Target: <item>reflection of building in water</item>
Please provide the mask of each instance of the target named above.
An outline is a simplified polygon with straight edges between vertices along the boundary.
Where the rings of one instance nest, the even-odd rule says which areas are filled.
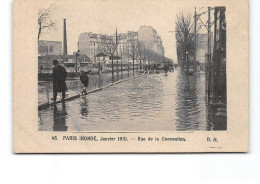
[[[62,103],[62,108],[61,110],[57,108],[57,105],[54,105],[53,112],[53,120],[54,122],[53,127],[53,131],[67,131],[68,126],[67,128],[66,122],[67,116],[68,114],[66,110],[65,102]]]
[[[176,85],[177,91],[178,96],[177,96],[176,117],[179,117],[178,118],[176,122],[176,130],[180,131],[191,130],[207,130],[208,128],[207,122],[206,119],[206,104],[204,103],[204,99],[205,89],[203,84],[204,80],[204,76],[196,75],[191,76],[183,75],[183,73],[179,72],[178,73],[178,84]]]

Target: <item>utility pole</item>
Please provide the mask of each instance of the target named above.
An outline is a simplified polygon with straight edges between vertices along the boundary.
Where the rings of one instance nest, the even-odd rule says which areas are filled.
[[[117,27],[116,30],[116,46],[117,60],[117,76],[119,74],[118,65],[118,42],[117,31]]]
[[[122,55],[122,51],[121,54],[121,77],[123,73],[122,64],[122,58],[123,60]]]
[[[100,49],[100,45],[98,43],[98,52],[99,58],[98,56],[99,60],[99,75],[101,75],[101,67],[100,64],[101,66],[100,59],[100,54],[101,56],[100,52],[101,54]]]
[[[211,25],[210,25],[211,23],[210,10],[212,8],[208,7],[208,73],[207,71],[208,79],[208,101],[209,103],[210,95],[210,88],[211,90],[210,84],[211,86],[210,80],[211,82],[210,75],[210,68],[211,52]]]
[[[78,61],[79,51],[80,53],[79,48],[79,41],[78,43],[78,51],[76,53],[75,68],[76,74],[77,77],[78,69]]]
[[[135,53],[135,49],[133,44],[132,47],[132,53],[133,51],[132,55],[133,67],[133,77],[134,75],[134,63]]]
[[[186,57],[187,71],[188,76],[189,74],[189,67],[188,54],[189,54],[187,50],[186,53]]]
[[[148,59],[148,71],[150,71],[150,54],[149,56],[150,53],[148,51],[147,61]]]
[[[197,19],[196,6],[195,8],[194,23],[194,35],[195,33],[194,38],[194,59],[196,65],[196,56],[197,42],[197,31],[196,33],[197,25]]]
[[[129,76],[130,65],[129,62],[129,52],[128,54],[128,78]]]
[[[212,82],[211,81],[213,77],[213,72],[210,65],[211,59],[211,27],[214,23],[211,22],[211,9],[215,9],[214,8],[208,7],[208,10],[204,12],[197,14],[196,10],[196,6],[195,9],[194,22],[195,44],[195,50],[194,57],[196,62],[196,54],[197,40],[196,33],[197,21],[200,20],[200,21],[207,30],[208,32],[208,46],[207,44],[208,50],[206,57],[205,55],[206,59],[205,68],[206,69],[205,73],[207,74],[205,76],[206,78],[205,94],[207,101],[207,103],[209,103],[210,95],[210,89],[211,91],[214,87]],[[207,24],[204,24],[202,20],[201,21],[200,16],[205,14],[208,13],[208,19]]]
[[[66,19],[64,19],[64,25],[63,29],[64,27],[63,34],[63,55],[66,56],[67,54],[67,41],[66,26]]]
[[[143,67],[143,72],[144,70],[144,65],[146,65],[145,58],[145,44],[144,47],[144,54]]]

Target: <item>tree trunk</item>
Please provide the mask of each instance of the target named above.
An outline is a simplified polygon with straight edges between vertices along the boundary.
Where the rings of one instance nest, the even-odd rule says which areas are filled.
[[[39,28],[38,35],[38,40],[39,40],[41,32],[41,28]]]
[[[112,57],[112,76],[114,76],[114,68],[113,59],[113,55]]]
[[[134,56],[133,58],[133,77],[134,75]]]

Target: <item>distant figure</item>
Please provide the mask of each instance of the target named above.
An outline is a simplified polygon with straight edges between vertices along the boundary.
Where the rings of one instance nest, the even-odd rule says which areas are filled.
[[[53,60],[53,66],[54,64],[53,73],[53,98],[54,102],[56,102],[57,94],[57,92],[62,92],[62,100],[66,99],[65,98],[65,91],[67,91],[67,88],[65,80],[67,76],[67,73],[65,68],[59,65],[57,60]]]
[[[82,95],[83,95],[87,94],[86,90],[89,83],[89,80],[88,73],[92,72],[91,71],[91,70],[87,72],[83,71],[81,71],[80,79],[84,86],[84,88],[82,92],[81,91]]]
[[[167,74],[169,70],[169,65],[165,64],[164,67],[165,74],[167,75]]]

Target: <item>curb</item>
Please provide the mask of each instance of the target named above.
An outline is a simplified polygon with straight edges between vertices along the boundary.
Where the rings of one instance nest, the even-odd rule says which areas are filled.
[[[133,76],[135,77],[123,79],[113,83],[107,85],[103,87],[99,88],[89,91],[88,91],[86,95],[99,91],[100,91],[105,88],[107,88],[114,85],[128,80],[137,78],[139,76]],[[63,102],[62,100],[58,100],[60,101],[56,101],[56,103],[54,102],[49,102],[43,103],[38,105],[38,110],[42,110],[49,107],[49,106],[57,104]],[[66,98],[63,100],[66,101],[73,100],[80,97],[82,95],[78,94],[76,95],[74,95]]]

